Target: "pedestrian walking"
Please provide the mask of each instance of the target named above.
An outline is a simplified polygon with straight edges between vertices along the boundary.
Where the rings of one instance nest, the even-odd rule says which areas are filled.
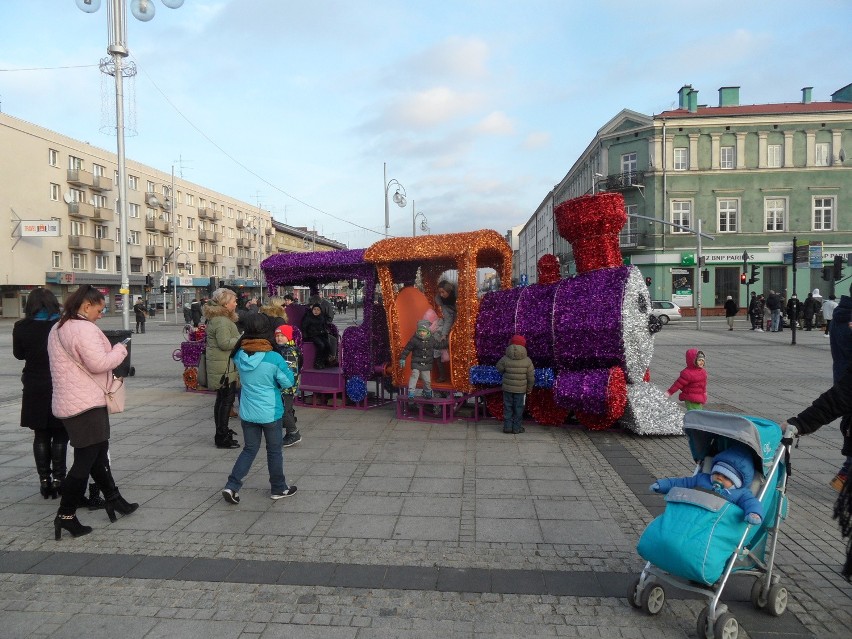
[[[759,300],[755,291],[751,292],[751,296],[747,310],[748,315],[751,325],[751,330],[754,331],[761,327],[758,318],[762,321],[762,316],[763,314],[762,309],[758,309]]]
[[[95,324],[101,317],[105,304],[104,294],[93,286],[85,285],[80,287],[65,300],[63,313],[58,323],[51,329],[48,339],[48,348],[53,385],[52,412],[62,420],[74,451],[74,460],[63,485],[60,505],[54,521],[55,539],[60,540],[62,529],[70,532],[74,537],[89,534],[93,528],[80,524],[75,512],[83,499],[89,475],[104,494],[106,513],[111,521],[116,521],[115,511],[128,516],[138,508],[138,503],[128,503],[120,494],[112,475],[109,454],[110,424],[104,389],[111,389],[114,384],[112,370],[124,361],[128,352],[124,343],[113,344]]]
[[[526,395],[533,390],[535,378],[533,361],[528,357],[526,346],[526,339],[520,335],[514,335],[510,340],[504,355],[496,364],[496,368],[502,375],[502,386],[504,405],[503,433],[510,434],[518,434],[526,431],[521,425]]]
[[[725,314],[727,323],[729,327],[729,331],[733,331],[734,322],[734,318],[739,311],[739,308],[737,304],[732,298],[729,294],[726,298],[724,306]]]
[[[822,307],[822,311],[824,322],[824,336],[829,337],[830,326],[833,318],[834,309],[838,306],[835,295],[831,294],[828,300],[823,302]]]
[[[817,302],[814,297],[813,293],[808,293],[806,298],[802,305],[802,315],[804,323],[804,331],[811,331],[814,324],[814,318],[816,310]]]
[[[267,317],[259,313],[252,313],[244,316],[245,331],[235,349],[234,362],[241,375],[242,391],[240,405],[240,416],[244,440],[244,446],[233,467],[222,493],[225,500],[233,504],[240,503],[239,491],[257,455],[262,437],[266,442],[267,462],[272,499],[277,500],[294,494],[298,488],[287,484],[284,471],[282,445],[283,441],[282,422],[284,411],[281,390],[292,387],[294,380],[290,367],[268,339],[270,325]]]
[[[135,315],[136,331],[135,329],[136,334],[140,334],[140,327],[143,335],[145,333],[146,311],[146,307],[142,297],[138,297],[136,304],[132,307]]]
[[[781,304],[779,295],[774,290],[770,290],[768,297],[766,299],[766,306],[771,316],[771,327],[770,329],[773,333],[778,331],[781,318]]]
[[[198,327],[201,321],[203,315],[202,310],[202,305],[197,299],[193,299],[190,305],[190,314],[192,323],[194,328]]]
[[[669,397],[680,390],[679,400],[683,402],[688,410],[702,409],[707,400],[706,388],[707,384],[707,376],[705,356],[703,352],[695,348],[691,348],[686,351],[686,366],[681,372],[678,378],[668,390],[665,397]]]
[[[800,322],[802,318],[803,309],[803,305],[795,293],[793,293],[787,303],[786,308],[792,330],[794,323],[797,328],[801,327]]]

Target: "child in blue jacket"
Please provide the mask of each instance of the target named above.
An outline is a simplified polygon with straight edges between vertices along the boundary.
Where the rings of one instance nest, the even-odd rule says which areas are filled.
[[[240,374],[242,388],[239,410],[244,437],[244,447],[235,463],[222,494],[229,503],[238,504],[240,500],[239,491],[259,450],[262,436],[266,441],[267,461],[273,501],[296,493],[296,486],[288,486],[284,476],[282,447],[283,433],[282,419],[284,412],[281,391],[294,385],[294,377],[291,368],[269,340],[270,328],[269,317],[258,313],[245,314],[243,321],[245,331],[234,349],[233,360]]]
[[[741,508],[745,514],[744,520],[753,525],[759,525],[763,519],[763,508],[761,502],[755,497],[750,488],[754,475],[754,467],[750,450],[742,445],[735,444],[714,457],[711,473],[701,473],[688,477],[660,479],[650,486],[652,492],[666,495],[673,487],[696,488],[714,492]]]

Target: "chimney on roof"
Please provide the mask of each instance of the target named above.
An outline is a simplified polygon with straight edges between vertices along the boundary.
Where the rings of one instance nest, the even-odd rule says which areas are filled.
[[[686,109],[688,106],[688,94],[692,89],[692,85],[684,85],[678,92],[678,99],[679,109]]]
[[[737,87],[723,87],[719,88],[719,107],[732,106],[739,106],[739,93],[740,87],[736,86]]]
[[[688,96],[688,109],[690,113],[697,113],[698,105],[698,91],[693,89],[689,91]]]
[[[811,103],[812,99],[812,91],[813,87],[805,87],[801,89],[802,93],[802,103],[807,104]]]

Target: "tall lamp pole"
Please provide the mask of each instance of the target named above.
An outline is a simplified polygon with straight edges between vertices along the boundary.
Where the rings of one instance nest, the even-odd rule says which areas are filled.
[[[407,194],[402,184],[395,179],[387,180],[387,174],[386,163],[384,163],[384,180],[385,184],[384,193],[385,231],[385,237],[389,237],[389,200],[388,196],[390,188],[395,185],[397,187],[392,199],[400,208],[404,208],[407,203]]]
[[[127,211],[127,179],[124,137],[124,110],[123,77],[133,77],[136,73],[135,63],[131,62],[123,67],[123,59],[128,56],[126,20],[126,0],[108,0],[107,9],[107,16],[109,40],[107,51],[111,58],[103,58],[100,63],[100,68],[103,73],[114,76],[115,80],[118,186],[118,208],[120,232],[120,265],[121,277],[120,292],[123,302],[123,329],[130,330],[130,314],[129,251],[127,239],[129,233]],[[131,0],[131,13],[141,21],[146,22],[153,18],[155,11],[153,0]],[[87,13],[94,13],[100,8],[101,0],[76,0],[77,7]],[[165,6],[175,9],[182,5],[184,0],[160,0]]]

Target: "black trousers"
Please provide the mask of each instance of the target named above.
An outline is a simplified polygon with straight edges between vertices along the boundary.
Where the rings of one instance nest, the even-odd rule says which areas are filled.
[[[74,448],[74,460],[63,485],[62,496],[59,508],[59,514],[73,514],[84,496],[89,475],[101,491],[105,499],[109,499],[117,495],[118,491],[112,476],[109,461],[109,440],[83,448]]]
[[[229,426],[230,414],[236,399],[236,381],[219,388],[216,393],[216,399],[214,405],[215,442],[219,444],[231,439]]]

